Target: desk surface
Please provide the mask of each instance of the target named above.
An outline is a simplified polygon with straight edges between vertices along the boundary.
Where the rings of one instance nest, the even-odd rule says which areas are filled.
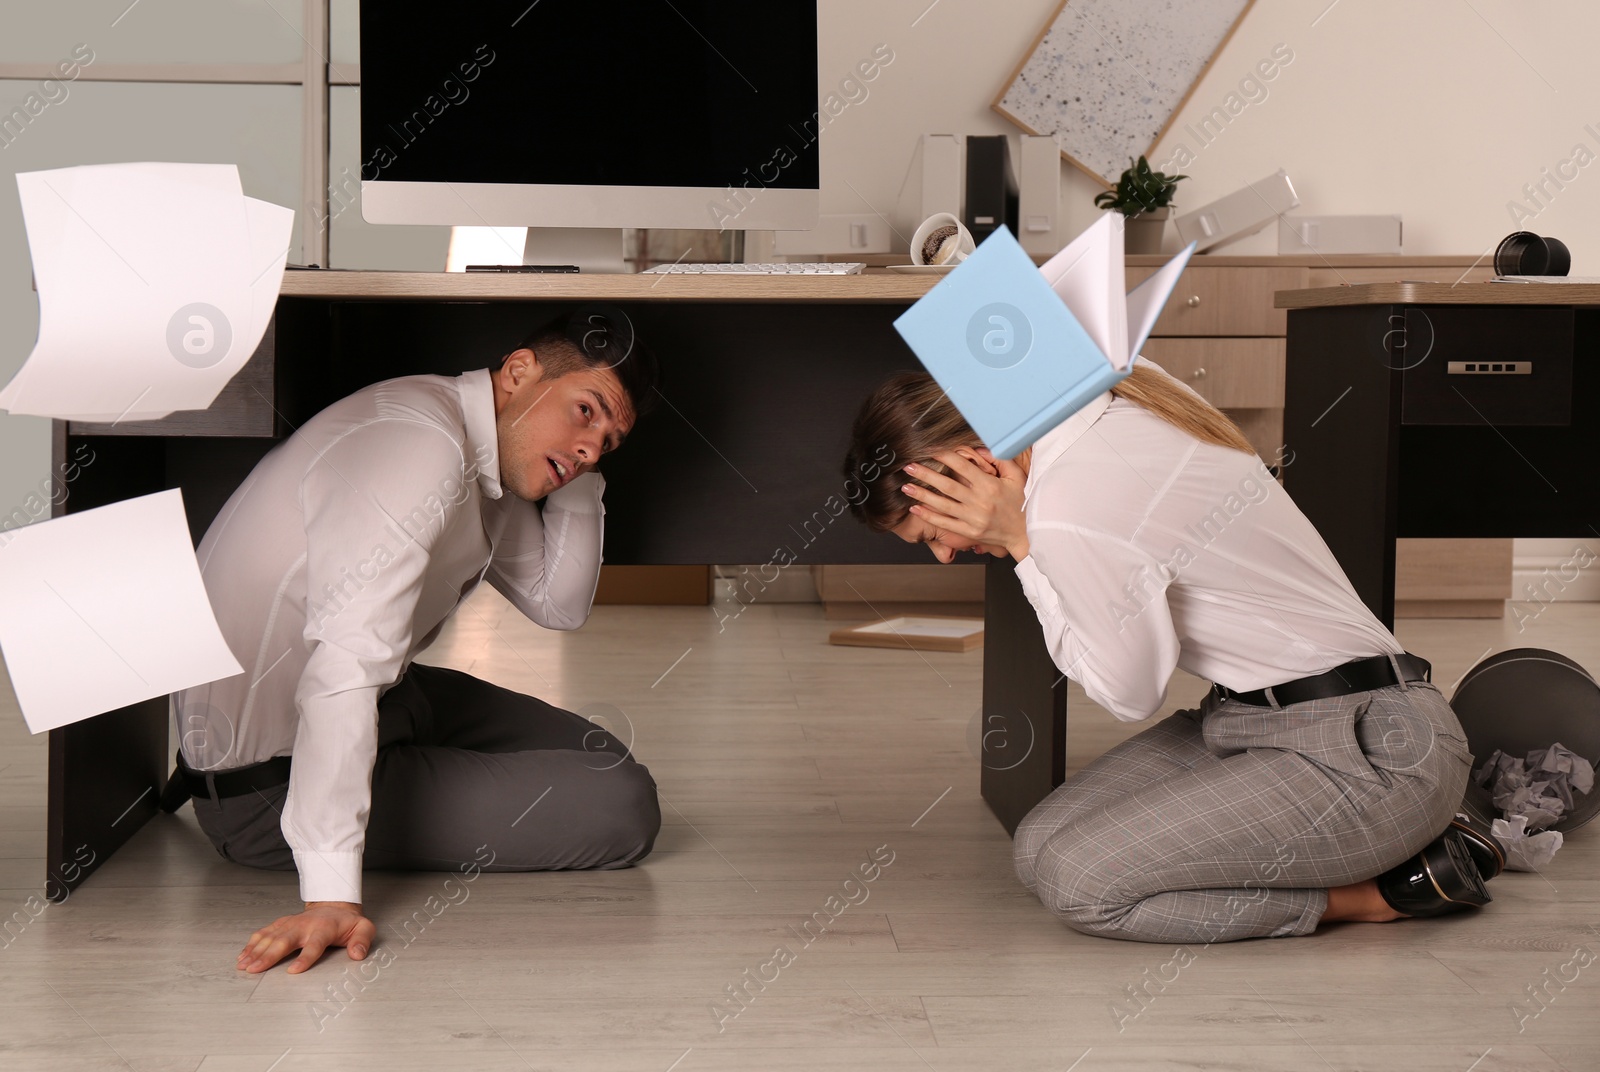
[[[1457,284],[1388,282],[1278,291],[1275,297],[1276,308],[1294,309],[1383,304],[1570,306],[1600,306],[1600,284],[1494,283],[1490,282]]]
[[[447,273],[311,270],[286,271],[281,288],[281,296],[333,299],[456,301],[576,300],[611,301],[679,301],[788,303],[825,302],[832,304],[912,303],[923,296],[941,277],[924,275],[868,274],[837,276],[642,274]]]
[[[319,270],[290,270],[284,274],[282,296],[340,299],[481,301],[552,300],[761,302],[910,303],[922,297],[942,277],[873,272],[849,276],[573,274],[466,273]],[[1196,256],[1191,267],[1384,267],[1404,265],[1402,270],[1460,266],[1470,261],[1463,257],[1397,258],[1362,256],[1314,257],[1252,257]],[[1396,298],[1390,293],[1396,286],[1414,290],[1419,284],[1387,284],[1279,292],[1278,306],[1293,308],[1319,305],[1468,299]],[[1128,256],[1128,268],[1159,268],[1171,259],[1166,254]],[[1333,300],[1321,296],[1344,292],[1364,295]],[[1592,300],[1573,294],[1561,299],[1561,303]],[[1484,284],[1451,288],[1435,284],[1430,287],[1466,291]],[[1496,284],[1501,288],[1534,289],[1533,285]],[[1599,291],[1573,284],[1560,289]]]

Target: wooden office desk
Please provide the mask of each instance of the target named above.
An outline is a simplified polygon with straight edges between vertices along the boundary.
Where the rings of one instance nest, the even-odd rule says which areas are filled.
[[[582,300],[623,304],[663,362],[662,405],[637,425],[627,448],[608,459],[606,561],[625,564],[767,563],[788,547],[799,564],[926,562],[926,550],[866,530],[847,515],[832,520],[825,503],[843,490],[842,462],[850,423],[863,396],[891,373],[919,367],[891,322],[933,284],[924,276],[801,277],[588,276],[290,271],[261,347],[209,410],[141,424],[56,423],[56,462],[87,444],[97,456],[74,483],[66,509],[79,510],[168,488],[181,487],[196,542],[226,499],[268,449],[323,407],[377,380],[417,373],[457,374],[511,351],[532,328]],[[89,872],[73,866],[74,852],[87,845],[97,866],[152,816],[172,763],[167,700],[163,697],[51,732],[48,866],[62,894]],[[988,739],[1025,756],[984,764],[983,793],[1009,831],[1063,775],[1066,695],[1010,564],[989,558],[984,704],[1004,725]]]
[[[607,561],[622,564],[766,563],[780,546],[794,548],[798,565],[926,562],[925,551],[867,532],[848,518],[819,526],[814,518],[843,483],[839,471],[849,422],[862,397],[889,373],[919,367],[892,327],[893,319],[934,284],[928,277],[879,274],[837,277],[601,276],[290,271],[260,348],[208,410],[140,424],[55,423],[56,463],[85,443],[97,452],[64,505],[69,512],[179,486],[197,542],[226,498],[267,450],[327,404],[377,380],[416,373],[461,373],[510,350],[543,318],[587,300],[627,306],[664,361],[663,404],[630,438],[630,447],[607,461]],[[1421,429],[1395,429],[1403,375],[1391,369],[1395,316],[1412,307],[1439,321],[1434,305],[1523,305],[1600,303],[1595,287],[1373,285],[1279,292],[1278,305],[1289,309],[1287,441],[1296,456],[1284,479],[1384,620],[1393,598],[1394,535],[1569,535],[1592,531],[1568,514],[1552,514],[1538,487],[1523,491],[1546,513],[1522,521],[1479,508],[1474,479],[1449,485],[1466,508],[1432,519],[1430,498],[1389,477],[1403,442],[1409,474],[1421,459],[1448,468],[1448,453],[1412,448]],[[985,605],[983,795],[1008,831],[1065,776],[1066,691],[1008,561],[986,558]],[[166,700],[147,702],[51,733],[48,868],[62,894],[90,873],[77,865],[80,845],[102,862],[152,815],[171,764]],[[1591,438],[1560,465],[1557,484],[1583,486],[1576,459],[1600,457]],[[1480,454],[1503,442],[1491,429],[1426,429],[1463,434]],[[1332,258],[1341,272],[1392,272],[1388,260]],[[1184,326],[1206,302],[1169,313],[1170,335],[1223,330]],[[1196,268],[1255,270],[1262,266],[1221,257],[1195,259]],[[1572,314],[1588,353],[1596,338],[1590,312]],[[1130,272],[1153,269],[1166,258],[1131,257]],[[1268,267],[1316,270],[1292,257]],[[1592,370],[1576,386],[1593,393]]]
[[[1600,532],[1600,481],[1593,468],[1600,455],[1600,286],[1579,284],[1375,284],[1280,291],[1275,302],[1288,311],[1285,440],[1294,460],[1284,471],[1284,485],[1323,536],[1366,604],[1392,627],[1395,580],[1395,538],[1400,537],[1587,537]],[[1492,368],[1517,363],[1517,374]],[[1488,374],[1466,369],[1488,363]]]

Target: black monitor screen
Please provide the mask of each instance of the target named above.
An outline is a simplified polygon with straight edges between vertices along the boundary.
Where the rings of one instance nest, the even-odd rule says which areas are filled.
[[[362,178],[373,181],[699,187],[744,186],[753,176],[764,186],[805,190],[819,187],[816,0],[534,0],[428,3],[365,0],[361,5],[361,110]]]

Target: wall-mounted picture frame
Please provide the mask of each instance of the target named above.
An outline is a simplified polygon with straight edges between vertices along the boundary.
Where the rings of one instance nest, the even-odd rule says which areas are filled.
[[[1017,65],[992,106],[1028,133],[1054,137],[1067,161],[1110,188],[1131,159],[1151,152],[1256,0],[1063,0]]]

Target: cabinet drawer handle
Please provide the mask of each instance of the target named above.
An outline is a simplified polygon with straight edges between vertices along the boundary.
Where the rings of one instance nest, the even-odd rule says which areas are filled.
[[[1198,367],[1192,374],[1192,378],[1196,380],[1204,378],[1207,374],[1207,370],[1203,367]]]
[[[1198,307],[1202,301],[1199,295],[1193,295],[1186,300],[1186,305],[1191,308]]]

